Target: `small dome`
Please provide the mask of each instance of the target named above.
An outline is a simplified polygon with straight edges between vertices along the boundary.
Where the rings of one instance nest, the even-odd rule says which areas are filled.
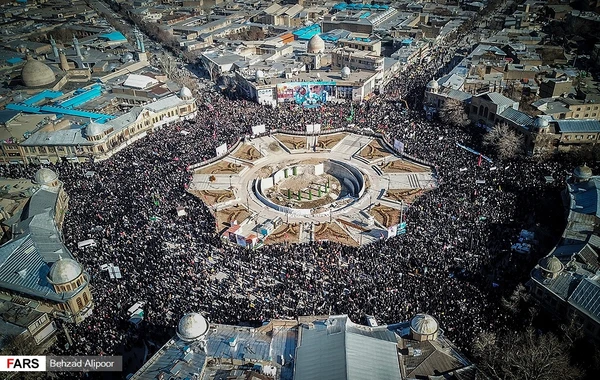
[[[90,122],[87,126],[85,130],[87,136],[90,137],[98,136],[103,134],[105,130],[105,128],[102,124],[94,122]]]
[[[134,57],[132,53],[128,52],[126,53],[125,53],[121,59],[122,62],[128,62],[134,59]],[[89,55],[89,52],[88,53]]]
[[[58,179],[58,175],[52,170],[47,168],[40,168],[35,174],[34,180],[36,184],[41,185],[49,185],[56,181]]]
[[[563,270],[563,264],[555,256],[551,256],[549,257],[545,257],[541,259],[539,264],[541,268],[545,271],[552,273],[557,273]]]
[[[324,52],[325,48],[325,43],[323,39],[317,34],[316,33],[309,41],[307,45],[307,52],[310,53],[315,54]]]
[[[263,79],[265,75],[263,71],[261,70],[257,70],[255,74],[255,76],[256,80]]]
[[[342,68],[341,73],[342,77],[345,78],[349,77],[351,73],[351,71],[349,67],[346,66]]]
[[[538,129],[545,128],[549,126],[549,122],[547,118],[542,118],[544,117],[537,116],[533,123],[533,127],[538,128]]]
[[[430,335],[435,334],[438,330],[438,324],[436,320],[431,316],[427,314],[417,314],[411,321],[410,326],[411,330],[415,333],[422,335]]]
[[[28,87],[35,87],[44,86],[50,84],[54,82],[56,78],[54,73],[50,67],[44,63],[34,59],[30,59],[23,67],[21,73],[24,84]]]
[[[576,178],[581,179],[587,179],[591,178],[593,174],[591,168],[589,168],[585,163],[584,165],[576,167],[573,172],[573,174]]]
[[[188,313],[183,316],[180,320],[178,325],[177,334],[179,338],[185,341],[193,341],[197,340],[206,334],[208,330],[209,326],[207,321],[201,314],[197,313]]]
[[[70,282],[74,280],[80,276],[83,271],[81,265],[74,260],[70,259],[65,259],[61,258],[53,264],[50,270],[48,277],[52,283],[57,284],[62,284]]]
[[[431,81],[427,83],[426,87],[429,89],[439,89],[440,86],[436,79],[432,79]]]
[[[179,93],[179,97],[183,99],[185,99],[192,98],[193,96],[192,91],[188,88],[185,86],[183,86],[180,91]]]

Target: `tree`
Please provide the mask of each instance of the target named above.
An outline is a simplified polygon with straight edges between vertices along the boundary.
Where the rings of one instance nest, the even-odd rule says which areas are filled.
[[[448,98],[444,103],[440,110],[440,116],[441,120],[445,122],[454,126],[466,126],[469,122],[468,117],[465,110],[464,104],[460,100]]]
[[[173,80],[175,76],[177,69],[177,63],[173,57],[169,54],[165,52],[161,53],[163,54],[157,55],[158,63],[165,74],[169,79]]]
[[[582,374],[580,370],[570,364],[569,345],[552,333],[538,333],[531,326],[522,332],[509,331],[502,332],[498,335],[491,333],[482,333],[474,340],[473,351],[478,363],[479,368],[494,380],[550,380],[554,379],[569,380],[579,379]]]
[[[493,148],[501,160],[513,158],[524,150],[524,140],[523,136],[504,123],[498,123],[491,130],[486,133],[483,140],[484,144]]]

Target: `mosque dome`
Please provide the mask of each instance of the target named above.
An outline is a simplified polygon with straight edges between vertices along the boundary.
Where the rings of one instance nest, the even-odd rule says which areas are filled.
[[[181,339],[185,341],[193,341],[197,340],[206,334],[209,328],[208,322],[206,320],[201,314],[195,312],[186,314],[180,319],[178,326],[177,332],[177,336]]]
[[[533,127],[539,129],[545,128],[549,126],[549,122],[547,118],[542,118],[544,117],[537,116],[533,123]]]
[[[309,41],[307,45],[307,52],[310,53],[315,54],[324,52],[325,48],[325,43],[323,39],[317,34],[316,33]]]
[[[53,264],[50,270],[48,277],[52,283],[57,284],[62,284],[70,282],[74,280],[80,276],[83,271],[81,265],[74,260],[70,259],[65,259],[61,258]]]
[[[351,72],[350,68],[346,66],[342,68],[341,72],[342,78],[348,78],[350,76]]]
[[[555,256],[551,256],[549,257],[545,257],[541,259],[539,264],[541,268],[545,271],[553,274],[558,273],[563,270],[563,264]]]
[[[41,185],[49,185],[56,181],[58,179],[58,175],[52,170],[47,168],[40,168],[35,174],[34,180],[36,184]]]
[[[437,333],[439,328],[438,323],[433,317],[427,314],[417,314],[411,321],[410,326],[411,332],[424,336],[432,335]]]
[[[54,82],[56,78],[54,73],[50,67],[44,63],[35,59],[31,59],[24,65],[21,72],[22,80],[27,87],[35,87],[44,86],[50,84]]]
[[[584,165],[576,167],[573,172],[574,177],[581,180],[586,180],[590,178],[593,174],[591,168],[589,168],[585,163]]]
[[[438,81],[434,79],[433,79],[426,84],[427,89],[434,89],[436,90],[440,88]]]
[[[87,126],[85,130],[87,136],[90,137],[98,136],[103,134],[105,129],[105,128],[102,124],[95,122],[90,122]]]
[[[185,99],[192,98],[193,96],[192,91],[188,88],[186,86],[182,86],[181,90],[180,88],[179,96],[180,98]]]

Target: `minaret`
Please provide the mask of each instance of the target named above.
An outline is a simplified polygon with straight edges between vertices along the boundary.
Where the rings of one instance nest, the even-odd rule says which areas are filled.
[[[138,50],[137,55],[138,53],[138,61],[140,62],[144,62],[148,60],[144,45],[143,36],[140,31],[136,31],[135,34],[136,42]]]
[[[82,56],[78,39],[74,36],[73,37],[73,42],[77,56],[80,58],[82,58]]]
[[[58,49],[56,45],[56,42],[52,36],[50,37],[50,41],[52,48],[55,60],[56,59],[60,58],[59,57]]]
[[[60,60],[60,68],[65,71],[69,71],[69,67],[67,59],[65,54],[64,51],[61,50],[59,54]]]

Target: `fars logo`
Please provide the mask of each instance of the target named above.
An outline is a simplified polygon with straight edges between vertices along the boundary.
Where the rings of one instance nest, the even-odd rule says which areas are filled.
[[[46,370],[46,356],[0,356],[0,371],[19,372],[42,372]]]

